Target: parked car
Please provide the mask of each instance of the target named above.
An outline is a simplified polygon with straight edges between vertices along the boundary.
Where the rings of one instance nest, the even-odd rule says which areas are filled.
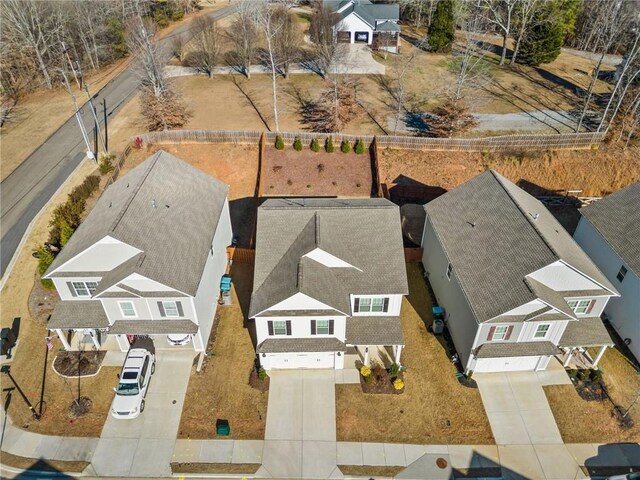
[[[112,404],[111,413],[114,418],[121,419],[132,419],[138,417],[145,407],[145,398],[151,377],[155,371],[155,355],[151,351],[141,348],[131,348],[127,354],[122,370],[119,376],[119,381],[118,385],[114,390],[116,393]]]
[[[192,336],[191,334],[175,334],[173,335],[167,335],[167,342],[172,346],[181,346],[189,344],[191,342]]]

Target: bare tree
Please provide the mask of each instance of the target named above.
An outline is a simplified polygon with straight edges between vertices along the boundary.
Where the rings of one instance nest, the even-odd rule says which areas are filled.
[[[237,4],[237,13],[238,17],[232,24],[227,33],[229,37],[234,45],[235,63],[240,67],[247,78],[250,78],[250,66],[255,59],[258,39],[258,32],[256,28],[256,10],[260,7],[260,3],[249,0],[240,0]]]
[[[266,46],[266,50],[264,58],[269,67],[272,81],[272,100],[274,119],[275,132],[279,131],[278,112],[277,77],[279,65],[279,60],[277,56],[275,44],[276,44],[276,39],[284,25],[283,20],[285,16],[276,13],[280,9],[265,3],[256,11],[258,24],[263,32]]]
[[[172,55],[182,64],[184,63],[187,51],[187,43],[185,35],[180,34],[176,35],[172,38],[171,46],[172,50]],[[194,23],[203,18],[202,16],[194,21]]]
[[[515,23],[516,31],[515,43],[513,53],[510,60],[510,64],[515,64],[521,43],[526,33],[531,26],[531,23],[535,16],[535,14],[539,5],[539,0],[519,0],[516,6],[514,22]]]
[[[211,78],[213,75],[215,67],[219,57],[221,46],[221,33],[215,20],[207,17],[199,17],[194,22],[196,31],[193,40],[196,50],[192,52],[189,58],[190,65],[204,72]]]
[[[503,65],[505,63],[507,48],[507,41],[510,34],[514,10],[518,0],[483,0],[482,4],[487,16],[487,19],[501,32],[502,40],[502,51],[499,65]]]
[[[355,94],[357,86],[357,82],[351,78],[346,77],[339,81],[328,81],[328,88],[322,91],[318,99],[313,101],[307,99],[301,98],[301,113],[303,122],[309,125],[313,131],[326,133],[341,132],[350,123],[360,110]]]
[[[273,21],[278,27],[274,39],[273,47],[282,73],[285,78],[288,77],[290,66],[299,59],[300,53],[300,46],[302,42],[302,37],[295,18],[285,6],[279,6],[274,13]]]
[[[329,73],[332,66],[335,66],[337,58],[341,53],[341,51],[334,35],[334,25],[338,24],[341,18],[328,6],[323,1],[315,10],[311,18],[310,29],[310,37],[315,46],[315,59],[321,75],[325,78]]]

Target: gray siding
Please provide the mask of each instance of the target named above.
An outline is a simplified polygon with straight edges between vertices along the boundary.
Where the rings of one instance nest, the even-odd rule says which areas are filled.
[[[423,238],[423,245],[424,251],[422,260],[429,281],[439,303],[445,310],[446,316],[446,322],[462,364],[467,365],[478,327],[471,310],[455,275],[455,266],[450,281],[446,276],[447,267],[449,262],[430,221],[427,216]]]

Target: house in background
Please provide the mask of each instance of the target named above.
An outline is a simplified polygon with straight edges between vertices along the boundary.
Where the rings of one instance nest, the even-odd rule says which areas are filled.
[[[573,237],[621,294],[621,298],[612,299],[603,310],[607,319],[628,346],[635,357],[640,361],[640,182],[637,182],[580,210],[581,218]]]
[[[386,199],[269,199],[258,210],[254,280],[249,317],[255,321],[258,358],[264,369],[321,368],[336,368],[353,367],[357,359],[368,365],[374,358],[386,363],[400,363],[404,343],[400,318],[402,299],[408,290],[399,208]]]
[[[59,254],[43,277],[52,280],[61,299],[49,320],[48,328],[55,330],[67,350],[83,347],[128,350],[136,336],[149,336],[156,340],[156,346],[183,345],[203,353],[213,325],[221,279],[228,265],[226,247],[231,243],[232,235],[226,185],[164,151],[159,151],[106,189],[94,207]],[[67,337],[69,330],[72,334],[71,342]]]
[[[365,43],[371,45],[375,48],[395,53],[399,52],[400,41],[399,8],[398,3],[375,4],[368,0],[324,0],[324,4],[333,10],[339,19],[334,28],[334,34],[338,42],[345,43]]]
[[[557,356],[567,365],[572,361],[574,352],[584,352],[587,347],[601,347],[595,359],[586,358],[595,368],[606,348],[614,345],[600,317],[610,298],[619,295],[616,289],[540,202],[496,172],[489,170],[425,205],[426,219],[422,245],[424,249],[423,265],[438,302],[445,310],[445,321],[465,371],[490,372],[545,369],[552,357]]]

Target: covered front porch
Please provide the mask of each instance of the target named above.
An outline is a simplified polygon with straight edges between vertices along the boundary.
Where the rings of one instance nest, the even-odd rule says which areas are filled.
[[[355,316],[347,319],[346,330],[346,337],[347,351],[345,357],[345,368],[358,368],[358,364],[369,366],[375,361],[387,368],[392,364],[401,364],[401,358],[404,345],[400,317],[374,316]]]
[[[564,367],[572,369],[596,369],[605,352],[608,347],[613,347],[614,343],[601,319],[596,317],[569,322],[562,337],[559,342],[559,346],[563,353],[558,356]],[[598,348],[597,353],[594,356],[587,351],[592,347]]]

